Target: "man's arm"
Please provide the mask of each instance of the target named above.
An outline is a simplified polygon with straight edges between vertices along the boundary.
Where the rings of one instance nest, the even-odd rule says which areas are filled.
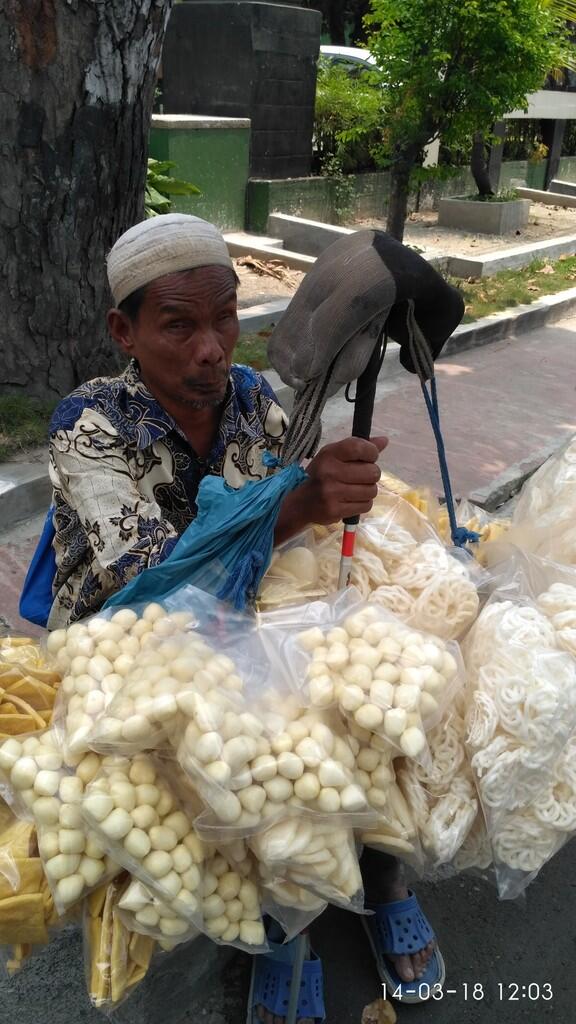
[[[351,438],[323,447],[312,460],[307,468],[308,479],[284,499],[275,531],[275,544],[281,544],[313,523],[327,525],[337,522],[346,517],[369,512],[377,492],[377,484],[380,477],[377,459],[388,443],[384,437],[374,437],[370,441],[358,438]]]
[[[113,577],[117,589],[148,566],[156,565],[169,555],[179,537],[154,500],[149,500],[140,493],[133,478],[125,445],[103,416],[91,410],[89,418],[82,416],[71,431],[60,431],[50,439],[51,475],[54,487],[77,514],[84,530],[94,558],[104,571]]]

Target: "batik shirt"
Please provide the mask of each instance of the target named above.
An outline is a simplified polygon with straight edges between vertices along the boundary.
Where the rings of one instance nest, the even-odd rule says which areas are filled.
[[[197,513],[196,499],[200,482],[206,474],[221,475],[235,489],[249,480],[260,480],[272,471],[262,462],[265,451],[277,457],[286,427],[286,418],[270,386],[260,374],[245,366],[233,365],[217,437],[209,457],[200,459],[181,430],[144,385],[134,361],[119,377],[94,379],[78,388],[58,405],[50,425],[50,472],[53,488],[56,570],[53,603],[48,623],[49,629],[58,628],[97,610],[110,594],[122,588],[137,573],[164,560]]]

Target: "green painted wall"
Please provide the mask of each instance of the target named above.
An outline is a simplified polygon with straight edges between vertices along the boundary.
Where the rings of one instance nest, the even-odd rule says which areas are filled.
[[[502,163],[502,167],[500,179],[500,188],[504,190],[514,187],[514,183],[519,181],[529,187],[539,189],[544,188],[547,161],[543,160],[537,163],[533,163],[525,160],[523,161],[506,161]]]
[[[338,207],[337,182],[333,179],[318,177],[272,180],[249,179],[247,190],[247,231],[266,233],[269,212],[275,211],[329,223],[339,223]],[[385,215],[389,185],[389,176],[387,171],[354,175],[354,191],[343,221],[348,223],[360,219],[381,219]],[[435,208],[441,196],[466,195],[476,192],[471,172],[465,167],[458,174],[444,181],[430,181],[423,184],[419,198],[420,208]],[[525,182],[531,187],[543,188],[546,163],[531,164],[526,161],[503,162],[499,186],[502,190],[510,188],[513,180]],[[411,197],[410,206],[415,207],[416,194]],[[576,173],[576,157],[573,166]]]
[[[562,157],[560,160],[558,172],[556,176],[559,180],[576,181],[576,157],[572,156],[573,157]]]
[[[287,179],[249,179],[247,191],[247,231],[265,232],[269,213],[275,210],[283,213],[330,223],[337,223],[340,219],[338,211],[343,201],[338,195],[338,182],[334,179],[321,177]],[[386,203],[389,185],[389,176],[387,171],[354,175],[353,193],[348,203],[346,220],[381,216]]]
[[[176,165],[173,171],[174,176],[190,181],[202,190],[202,196],[173,197],[173,211],[194,214],[215,223],[221,230],[243,230],[245,218],[245,194],[249,171],[250,128],[244,127],[152,128],[150,138],[150,155],[156,159],[173,161]]]

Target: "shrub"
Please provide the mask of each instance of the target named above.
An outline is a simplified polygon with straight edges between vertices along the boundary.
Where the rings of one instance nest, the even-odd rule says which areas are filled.
[[[146,186],[145,191],[145,216],[148,218],[163,214],[169,213],[172,207],[172,195],[202,195],[201,190],[191,183],[171,177],[169,173],[176,165],[170,161],[159,161],[153,158],[148,158]]]
[[[315,169],[320,173],[334,173],[335,168],[346,174],[373,169],[375,165],[374,153],[381,140],[381,121],[382,95],[380,87],[374,82],[374,73],[364,70],[354,77],[341,68],[321,59],[319,65],[316,98],[314,135]]]

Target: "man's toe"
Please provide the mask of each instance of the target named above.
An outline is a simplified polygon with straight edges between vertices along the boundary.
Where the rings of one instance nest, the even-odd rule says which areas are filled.
[[[425,971],[426,962],[421,952],[420,951],[412,957],[412,962],[415,975],[417,979],[421,978]]]
[[[400,978],[405,982],[412,982],[414,979],[414,970],[409,956],[400,956],[394,959],[396,970]]]

